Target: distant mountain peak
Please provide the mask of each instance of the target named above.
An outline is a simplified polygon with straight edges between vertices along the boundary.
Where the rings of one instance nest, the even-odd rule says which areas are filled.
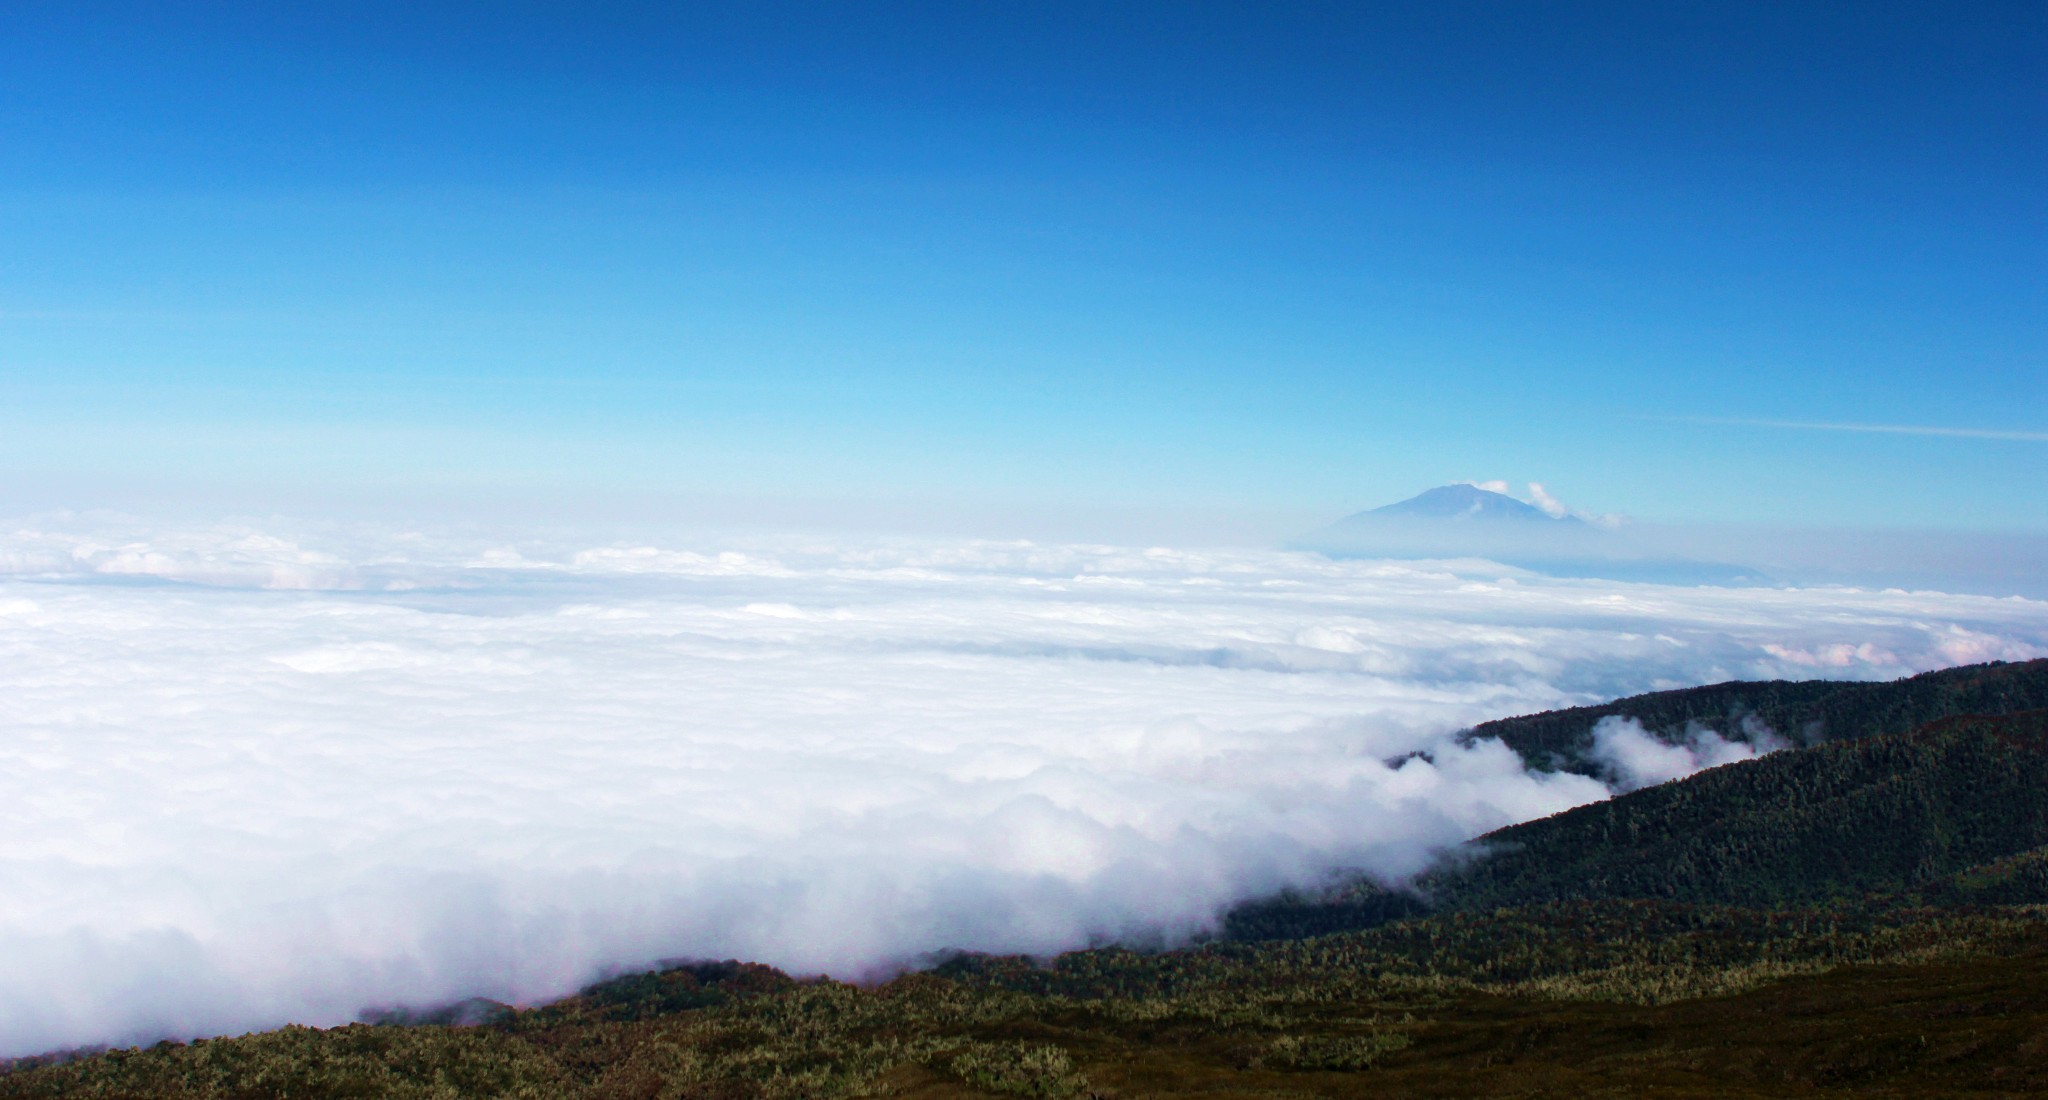
[[[1756,570],[1661,552],[1622,533],[1569,515],[1558,515],[1494,489],[1466,482],[1433,488],[1397,503],[1355,513],[1289,542],[1289,548],[1317,552],[1333,558],[1372,558],[1402,560],[1480,559],[1552,576],[1682,585],[1748,585],[1764,581]],[[1544,500],[1540,486],[1531,487]]]
[[[1461,483],[1433,488],[1406,500],[1370,510],[1359,515],[1410,519],[1539,522],[1584,526],[1583,521],[1571,516],[1553,516],[1539,508],[1510,496],[1471,484]]]

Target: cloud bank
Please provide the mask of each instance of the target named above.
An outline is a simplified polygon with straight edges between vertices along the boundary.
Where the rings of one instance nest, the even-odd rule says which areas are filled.
[[[1681,588],[1549,579],[1483,563],[1331,561],[1309,554],[884,540],[631,541],[268,527],[162,528],[65,515],[0,529],[0,1053],[347,1020],[367,1006],[484,996],[523,1002],[559,995],[606,971],[673,956],[735,956],[853,977],[949,947],[1044,953],[1114,938],[1179,937],[1205,930],[1229,902],[1355,868],[1398,879],[1460,839],[1609,794],[1585,777],[1530,774],[1497,742],[1458,747],[1448,735],[1477,720],[1740,676],[1889,677],[1962,662],[2048,655],[2048,604],[1900,591]],[[1610,735],[1623,783],[1657,781],[1720,760],[1711,741],[1648,754],[1623,731]]]

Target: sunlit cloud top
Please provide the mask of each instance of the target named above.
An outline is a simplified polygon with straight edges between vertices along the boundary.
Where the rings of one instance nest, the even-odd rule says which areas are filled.
[[[366,1006],[483,996],[529,1001],[562,994],[609,969],[675,956],[735,956],[858,977],[946,948],[1051,952],[1114,937],[1154,943],[1200,933],[1233,901],[1355,868],[1398,879],[1465,837],[1607,795],[1593,779],[1532,774],[1495,742],[1460,748],[1448,735],[1479,720],[1730,678],[1889,677],[1957,663],[2048,656],[2048,606],[2039,601],[1845,589],[1713,589],[1552,580],[1480,562],[1335,562],[1309,554],[947,540],[611,542],[377,528],[185,527],[57,516],[0,526],[0,917],[0,1055],[70,1044],[344,1021]],[[1616,729],[1601,742],[1624,780],[1653,782],[1749,752],[1713,738],[1672,749]]]

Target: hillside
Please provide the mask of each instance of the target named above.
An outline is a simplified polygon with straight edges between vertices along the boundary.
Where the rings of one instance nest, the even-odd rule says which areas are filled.
[[[115,1052],[0,1074],[0,1097],[17,1100],[77,1097],[201,1100],[512,1097],[540,1100],[812,1100],[835,1097],[992,1098],[1616,1096],[1739,1097],[2036,1095],[2048,1087],[2048,932],[2037,914],[1769,912],[1650,902],[1593,902],[1455,915],[1303,941],[1228,945],[1151,955],[1115,950],[1080,952],[1052,961],[971,956],[873,988],[795,979],[757,966],[679,967],[474,1026],[304,1028]]]
[[[1748,906],[1776,906],[1917,890],[1970,869],[2048,845],[2048,710],[2011,716],[1948,718],[1912,731],[1831,742],[1806,751],[1782,752],[1495,832],[1475,842],[1486,854],[1424,880],[1420,888],[1440,905],[1469,910],[1570,898],[1652,898]]]
[[[1908,892],[1939,904],[2048,902],[2048,854],[2032,853],[2048,843],[2048,747],[2041,707],[2048,707],[2048,661],[1960,667],[1887,683],[1739,682],[1639,696],[1607,704],[1489,722],[1468,732],[1469,737],[1497,736],[1525,755],[1591,772],[1583,758],[1594,722],[1612,715],[1634,717],[1668,741],[1682,740],[1692,722],[1742,735],[1743,715],[1790,724],[1818,743],[1813,749],[1775,754],[1505,829],[1472,842],[1461,858],[1402,890],[1363,881],[1315,896],[1284,895],[1242,905],[1225,916],[1225,934],[1239,940],[1296,938],[1371,927],[1436,911],[1470,911],[1572,898],[1650,898],[1765,906]]]
[[[1944,669],[1890,682],[1814,681],[1741,681],[1633,696],[1608,703],[1496,720],[1481,724],[1464,734],[1468,739],[1498,738],[1536,768],[1598,774],[1598,766],[1589,760],[1593,726],[1604,717],[1632,717],[1669,744],[1684,741],[1691,723],[1708,727],[1733,740],[1751,740],[1757,723],[1788,743],[1803,744],[1904,732],[1937,720],[1960,715],[2003,714],[2048,707],[2048,658],[2026,662],[1981,664]]]

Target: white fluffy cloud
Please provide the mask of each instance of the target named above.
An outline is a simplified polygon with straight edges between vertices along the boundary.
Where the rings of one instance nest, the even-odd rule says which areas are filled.
[[[1564,503],[1548,492],[1543,484],[1536,482],[1529,482],[1528,487],[1531,502],[1546,514],[1554,518],[1562,518],[1571,514],[1571,510]]]
[[[1746,719],[1745,739],[1731,739],[1711,728],[1694,725],[1680,743],[1667,743],[1652,735],[1633,717],[1617,715],[1603,718],[1592,728],[1593,743],[1592,758],[1605,767],[1618,791],[1634,790],[1667,782],[1711,768],[1750,759],[1790,746],[1752,716]]]
[[[1482,719],[1708,680],[1817,674],[1886,677],[1963,661],[2048,654],[2048,605],[2022,600],[1843,590],[1691,589],[1543,579],[1494,567],[1327,561],[1312,555],[993,543],[771,541],[645,544],[362,531],[295,537],[242,527],[164,531],[64,516],[0,533],[0,1055],[76,1043],[344,1021],[363,1006],[479,995],[526,1001],[559,994],[605,970],[672,956],[737,956],[851,975],[947,947],[1050,952],[1104,938],[1199,931],[1230,901],[1355,867],[1399,877],[1463,837],[1607,795],[1591,779],[1527,774],[1497,743],[1458,749],[1446,735]],[[1718,760],[1704,742],[1626,773],[1648,782]]]

